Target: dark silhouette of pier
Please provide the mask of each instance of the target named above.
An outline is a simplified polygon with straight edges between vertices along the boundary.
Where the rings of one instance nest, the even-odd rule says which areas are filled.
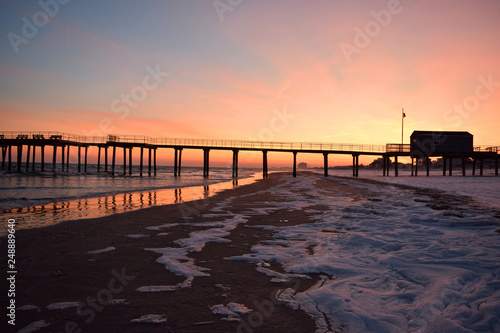
[[[383,160],[383,176],[389,176],[393,164],[395,177],[399,175],[399,157],[411,157],[411,176],[417,176],[419,164],[425,165],[426,175],[429,176],[430,157],[443,157],[443,175],[446,175],[448,161],[449,175],[452,176],[452,160],[458,158],[462,159],[462,175],[466,176],[465,159],[473,159],[472,175],[475,175],[476,163],[479,163],[480,175],[483,175],[484,160],[492,160],[495,164],[495,176],[498,176],[499,146],[489,147],[476,146],[465,151],[461,147],[452,145],[444,152],[437,149],[416,149],[414,145],[400,144],[373,145],[353,144],[283,142],[246,141],[238,140],[221,140],[158,138],[142,136],[118,135],[109,135],[105,137],[91,137],[55,132],[0,132],[0,144],[2,151],[1,169],[12,172],[12,150],[17,149],[16,172],[22,172],[22,160],[24,147],[26,147],[24,172],[35,171],[36,151],[41,150],[40,171],[45,172],[45,147],[52,148],[52,171],[57,172],[58,151],[60,151],[61,172],[68,171],[71,148],[77,148],[78,164],[78,172],[87,172],[88,158],[88,148],[97,146],[97,173],[101,172],[103,166],[106,173],[116,174],[116,149],[123,149],[123,175],[127,175],[127,163],[128,165],[128,175],[132,175],[132,156],[134,149],[140,149],[139,176],[144,174],[144,155],[146,149],[147,157],[147,176],[156,175],[157,149],[174,149],[174,176],[180,176],[183,149],[203,150],[203,177],[209,177],[209,156],[211,150],[233,151],[232,176],[238,178],[238,159],[240,151],[260,151],[262,155],[262,169],[264,178],[268,177],[268,152],[287,152],[293,154],[293,177],[297,175],[297,153],[323,154],[324,164],[324,177],[328,176],[328,155],[352,155],[353,177],[359,177],[359,155],[380,156]],[[447,132],[439,137],[447,139]]]

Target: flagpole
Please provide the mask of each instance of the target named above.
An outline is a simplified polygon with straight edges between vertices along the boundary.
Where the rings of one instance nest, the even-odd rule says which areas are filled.
[[[402,131],[401,144],[401,146],[402,144],[401,149],[403,148],[404,136],[404,120],[405,116],[404,112],[404,108],[402,108]]]

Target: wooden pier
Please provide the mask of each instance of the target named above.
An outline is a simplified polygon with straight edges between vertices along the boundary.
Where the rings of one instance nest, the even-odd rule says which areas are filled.
[[[37,150],[40,151],[40,171],[45,172],[45,147],[52,147],[52,172],[68,172],[70,156],[73,147],[77,148],[78,172],[88,173],[88,152],[91,147],[97,148],[97,171],[117,175],[116,170],[117,161],[116,156],[117,149],[123,149],[122,175],[133,175],[133,150],[140,150],[139,176],[144,176],[144,151],[147,150],[147,172],[149,177],[157,174],[157,149],[174,149],[174,177],[181,176],[182,154],[184,149],[203,150],[203,176],[209,178],[210,150],[232,151],[232,176],[237,179],[239,152],[244,151],[262,151],[262,170],[264,178],[268,177],[268,154],[274,152],[291,152],[293,157],[292,169],[294,178],[297,174],[297,153],[323,154],[324,166],[324,176],[328,177],[328,163],[329,155],[351,155],[353,159],[352,165],[353,177],[359,177],[359,156],[381,156],[383,163],[383,176],[390,176],[391,165],[394,164],[394,176],[399,176],[399,157],[411,157],[411,176],[418,176],[419,166],[424,166],[428,177],[430,172],[430,157],[442,157],[444,175],[452,176],[453,159],[462,159],[462,175],[466,176],[465,160],[473,159],[472,175],[476,175],[476,164],[479,164],[479,176],[484,174],[484,160],[493,160],[495,167],[495,176],[498,176],[499,147],[474,147],[473,151],[466,154],[449,153],[439,155],[418,153],[410,151],[410,145],[395,144],[379,145],[369,145],[322,143],[270,142],[231,140],[219,140],[156,138],[143,136],[111,135],[104,137],[88,137],[56,132],[0,132],[0,143],[2,159],[1,170],[9,172],[35,172]],[[17,149],[16,159],[16,171],[12,167],[12,148]],[[24,170],[22,169],[24,148],[26,148]],[[57,159],[60,150],[60,168],[57,167]],[[111,161],[108,160],[111,150]]]

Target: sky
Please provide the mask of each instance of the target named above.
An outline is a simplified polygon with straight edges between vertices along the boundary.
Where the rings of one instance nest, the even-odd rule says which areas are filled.
[[[404,107],[404,142],[408,143],[412,130],[465,130],[474,134],[474,145],[500,145],[500,0],[385,1],[279,0],[165,0],[161,1],[59,0],[21,1],[0,1],[0,131],[57,131],[92,136],[115,134],[145,135],[156,137],[371,144],[401,143],[402,111]],[[300,156],[298,160],[320,165],[323,156]],[[185,154],[188,161],[202,160],[202,152]],[[269,163],[289,160],[290,156],[278,154]],[[348,156],[332,158],[332,165],[349,160]]]

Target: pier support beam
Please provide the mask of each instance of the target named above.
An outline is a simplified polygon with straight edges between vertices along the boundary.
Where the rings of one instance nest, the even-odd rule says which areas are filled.
[[[447,160],[445,156],[442,157],[443,171],[443,176],[446,176],[447,162],[446,162]]]
[[[414,176],[414,157],[411,157],[411,176]]]
[[[56,172],[56,167],[57,151],[57,147],[55,144],[53,147],[53,153],[52,170],[54,172]]]
[[[430,159],[429,157],[425,157],[426,169],[426,176],[429,177],[430,175]]]
[[[183,149],[181,148],[179,148],[178,161],[178,174],[179,178],[181,174],[182,156],[182,153]]]
[[[21,172],[22,156],[22,145],[18,145],[17,148],[17,172]]]
[[[126,147],[123,147],[123,176],[126,176],[126,160],[127,154],[126,150],[127,151]]]
[[[386,168],[386,176],[389,177],[390,175],[390,170],[391,160],[389,156],[387,156],[386,159],[386,164],[385,162]]]
[[[238,160],[239,150],[235,150],[237,149],[233,150],[233,155],[232,172],[232,177],[234,178],[238,178]]]
[[[70,158],[70,145],[67,145],[66,160],[66,172],[70,173],[69,172]]]
[[[144,147],[141,147],[140,150],[140,174],[141,178],[143,174],[143,161],[144,151]]]
[[[498,176],[499,174],[499,160],[498,153],[495,157],[495,176]]]
[[[36,145],[33,145],[32,161],[32,172],[35,172],[35,166],[36,162],[35,164],[36,158]]]
[[[116,146],[113,146],[112,159],[112,176],[114,176],[115,172],[116,156]]]
[[[449,160],[449,176],[452,176],[453,160],[453,157],[450,157]]]
[[[154,159],[153,157],[154,163],[154,176],[158,175],[157,174],[157,148],[154,148]]]
[[[87,173],[87,169],[88,155],[88,146],[85,146],[85,151],[84,166],[84,172]]]
[[[81,171],[81,146],[78,146],[78,173],[82,172]]]
[[[41,172],[44,172],[45,170],[45,147],[43,144],[41,147]]]
[[[210,177],[209,176],[209,155],[210,149],[203,149],[204,153],[203,173],[203,177],[206,178]]]
[[[149,151],[148,154],[149,152],[148,163],[149,161],[148,166],[148,176],[151,176],[152,164],[152,148],[149,148]]]
[[[415,177],[419,176],[418,175],[418,170],[419,158],[417,155],[415,158]]]
[[[180,176],[181,168],[182,148],[175,148],[174,155],[174,177],[178,177]]]
[[[482,157],[479,161],[480,165],[480,176],[483,176],[484,164],[484,160]]]
[[[105,172],[108,173],[108,146],[106,146],[104,147],[105,159]]]
[[[31,145],[30,147],[30,145],[27,145],[27,149],[26,162],[26,172],[29,172],[30,154]]]
[[[132,149],[134,148],[130,147],[129,150],[129,176],[133,175],[132,174],[133,165],[132,158],[133,160],[132,153]]]
[[[268,178],[268,166],[267,155],[268,151],[266,150],[264,150],[262,151],[263,155],[263,178]]]
[[[6,169],[5,168],[5,163],[7,151],[7,146],[2,146],[2,170]]]
[[[466,158],[464,155],[462,158],[462,176],[466,176]]]
[[[97,167],[97,173],[101,172],[100,171],[100,167],[101,155],[101,148],[103,147],[99,146],[98,147],[98,152]]]
[[[474,176],[475,176],[476,166],[476,160],[477,159],[473,158],[472,174]]]
[[[382,159],[383,176],[384,178],[386,175],[386,156],[383,156]]]
[[[12,171],[12,146],[9,145],[8,148],[8,170],[9,172]]]
[[[398,157],[396,154],[395,159],[395,177],[398,177],[399,175],[398,161]]]
[[[65,146],[61,146],[61,160],[62,172],[66,171],[65,170],[65,148],[66,148]]]
[[[323,153],[324,161],[324,177],[328,177],[328,153]]]
[[[353,154],[353,177],[358,177],[359,173],[359,155],[357,154]]]
[[[296,177],[297,175],[297,167],[296,163],[297,157],[297,153],[295,150],[293,153],[293,177]]]

